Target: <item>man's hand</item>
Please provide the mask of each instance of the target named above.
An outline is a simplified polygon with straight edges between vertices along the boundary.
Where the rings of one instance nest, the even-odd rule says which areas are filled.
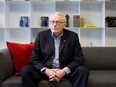
[[[52,75],[49,77],[49,81],[54,81],[59,82],[61,80],[54,75]]]
[[[47,68],[44,73],[49,77],[49,81],[55,81],[59,82],[60,79],[55,76],[56,73],[58,69],[49,69]]]
[[[50,80],[48,81],[55,81],[59,82],[61,78],[65,76],[66,73],[65,73],[63,69],[49,69],[47,68],[44,73],[48,76]]]
[[[61,69],[57,71],[55,75],[56,77],[60,79],[64,77],[66,74],[64,70],[62,69]]]

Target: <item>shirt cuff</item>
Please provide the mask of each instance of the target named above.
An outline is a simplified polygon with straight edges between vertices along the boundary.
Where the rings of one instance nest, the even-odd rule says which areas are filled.
[[[41,73],[45,73],[44,72],[46,69],[46,67],[45,67],[41,69],[40,68]]]
[[[63,69],[67,75],[72,71],[67,67],[66,67],[64,68]]]

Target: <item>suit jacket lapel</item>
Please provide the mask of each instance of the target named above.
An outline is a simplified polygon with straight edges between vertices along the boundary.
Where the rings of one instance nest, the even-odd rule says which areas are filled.
[[[48,38],[47,36],[48,40],[47,38],[48,42],[48,44],[49,44],[51,49],[54,51],[55,50],[54,46],[54,42],[53,38],[51,34],[51,33],[50,31]]]
[[[59,55],[63,49],[64,48],[67,41],[65,33],[65,30],[63,33],[63,37],[62,35],[61,40],[59,50]]]

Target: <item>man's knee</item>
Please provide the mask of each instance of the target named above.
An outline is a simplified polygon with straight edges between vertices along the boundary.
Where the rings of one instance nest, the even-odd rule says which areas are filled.
[[[84,74],[88,74],[89,76],[89,70],[84,66],[80,66],[78,67],[77,67],[76,71],[81,73]]]
[[[21,75],[25,75],[26,74],[30,71],[32,67],[30,66],[24,66],[21,71]]]

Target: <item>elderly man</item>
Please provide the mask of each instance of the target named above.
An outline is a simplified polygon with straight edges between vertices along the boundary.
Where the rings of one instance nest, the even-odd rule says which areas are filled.
[[[64,29],[66,25],[66,23],[65,16],[57,12],[50,16],[50,29],[38,33],[35,43],[30,61],[30,65],[29,66],[25,66],[22,70],[22,75],[21,73],[23,87],[37,87],[38,83],[38,81],[45,80],[47,80],[52,83],[56,82],[58,83],[63,80],[61,79],[66,79],[70,81],[72,83],[72,87],[87,87],[87,84],[89,73],[88,69],[84,66],[83,66],[85,59],[84,61],[84,57],[81,46],[79,42],[79,39],[77,34],[71,31]]]

